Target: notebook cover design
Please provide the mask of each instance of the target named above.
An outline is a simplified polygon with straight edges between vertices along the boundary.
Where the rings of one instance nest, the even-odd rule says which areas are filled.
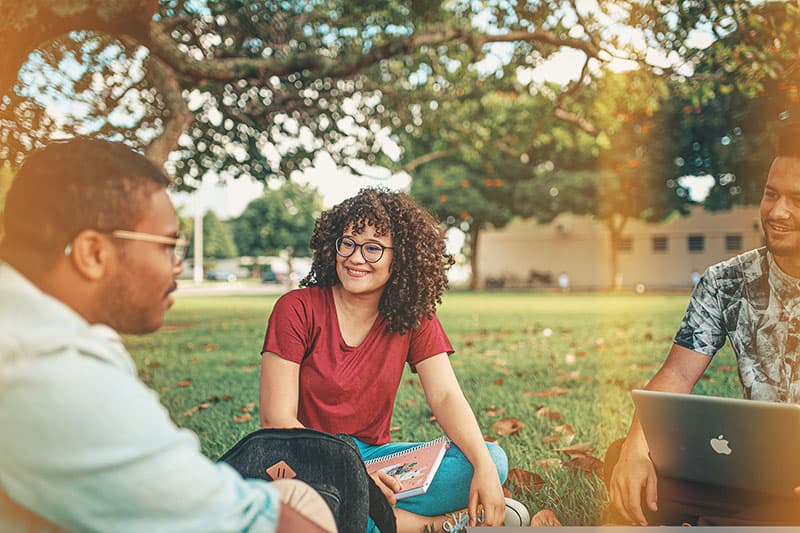
[[[443,437],[408,449],[404,451],[374,459],[365,462],[367,470],[370,474],[380,470],[396,478],[401,482],[402,490],[395,495],[398,500],[425,493],[430,485],[449,445],[449,441]]]

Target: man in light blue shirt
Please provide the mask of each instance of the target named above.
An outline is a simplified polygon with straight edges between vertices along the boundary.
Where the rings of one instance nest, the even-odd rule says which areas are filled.
[[[160,169],[124,145],[89,139],[78,139],[51,145],[31,155],[19,171],[8,194],[4,218],[5,234],[0,245],[0,464],[0,531],[113,531],[117,532],[336,531],[332,516],[321,497],[302,482],[245,480],[228,465],[211,461],[200,453],[196,435],[176,427],[154,393],[138,379],[135,367],[117,332],[140,334],[158,330],[171,303],[176,277],[182,270],[178,222],[165,188],[170,183]]]

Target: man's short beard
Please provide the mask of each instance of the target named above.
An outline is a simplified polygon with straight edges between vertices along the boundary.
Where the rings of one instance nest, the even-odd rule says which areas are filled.
[[[765,227],[764,232],[767,250],[774,256],[782,257],[787,256],[800,256],[800,238],[797,239],[794,245],[787,243],[788,244],[779,245],[773,244]]]

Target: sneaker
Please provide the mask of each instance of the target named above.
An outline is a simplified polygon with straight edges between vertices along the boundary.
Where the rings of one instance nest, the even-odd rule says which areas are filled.
[[[528,509],[520,502],[511,498],[505,497],[505,511],[504,526],[529,526],[531,518]]]
[[[448,533],[464,532],[469,524],[469,514],[467,508],[446,514],[446,518],[442,524],[442,530]],[[477,511],[477,523],[481,525],[484,521],[483,508],[479,504]]]

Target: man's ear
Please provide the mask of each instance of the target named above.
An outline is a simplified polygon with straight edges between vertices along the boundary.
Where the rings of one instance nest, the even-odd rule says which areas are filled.
[[[113,245],[107,236],[94,230],[82,230],[73,240],[70,246],[71,250],[68,257],[77,272],[88,281],[97,281],[104,277],[111,270],[116,255]]]

